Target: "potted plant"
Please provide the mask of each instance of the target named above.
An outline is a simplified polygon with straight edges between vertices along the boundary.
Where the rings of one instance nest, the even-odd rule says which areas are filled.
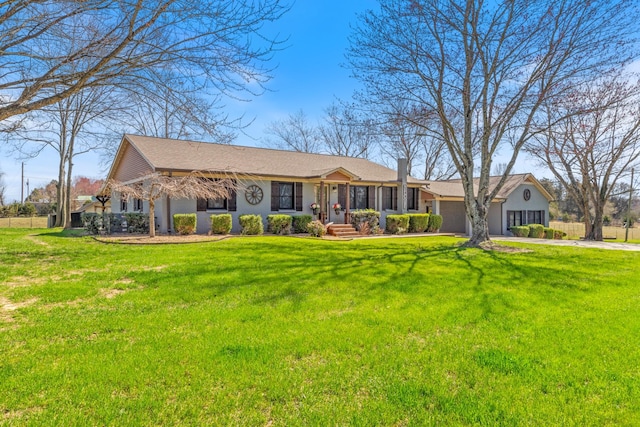
[[[336,214],[339,214],[341,209],[341,207],[340,203],[336,203],[334,204],[333,204],[332,208],[334,209]]]
[[[311,204],[310,207],[312,210],[314,215],[317,215],[319,212],[320,207],[319,204],[314,202],[314,203]]]

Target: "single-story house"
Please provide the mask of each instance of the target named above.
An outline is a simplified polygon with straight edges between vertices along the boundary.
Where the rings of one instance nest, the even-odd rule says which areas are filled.
[[[141,180],[153,173],[175,176],[183,176],[196,171],[212,178],[227,178],[231,175],[240,177],[239,190],[232,193],[228,199],[162,199],[155,202],[155,215],[159,232],[172,232],[172,214],[181,213],[197,213],[197,233],[206,233],[210,227],[209,215],[217,213],[232,213],[234,232],[240,231],[238,216],[244,214],[260,214],[266,222],[266,215],[281,213],[295,215],[310,214],[325,222],[341,223],[348,222],[351,211],[359,209],[373,209],[381,212],[381,226],[384,227],[386,216],[393,213],[432,212],[442,214],[444,219],[442,231],[468,232],[460,181],[425,181],[406,175],[406,161],[401,159],[397,171],[366,159],[241,146],[199,142],[131,135],[126,134],[123,138],[106,179],[129,183]],[[501,224],[490,231],[495,234],[507,234],[507,226],[536,221],[547,224],[550,196],[532,175],[513,175],[495,203],[497,208],[492,208],[490,224]],[[148,212],[149,207],[147,201],[125,199],[113,193],[111,209],[113,213],[132,212]],[[512,197],[519,189],[529,189],[528,198]],[[521,213],[511,223],[507,221],[516,209]],[[319,204],[319,212],[315,215],[311,203]],[[529,217],[528,211],[540,212]],[[334,209],[335,204],[340,204],[339,210]]]

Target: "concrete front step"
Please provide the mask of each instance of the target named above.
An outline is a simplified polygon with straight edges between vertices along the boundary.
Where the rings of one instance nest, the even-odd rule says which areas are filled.
[[[328,227],[328,234],[338,237],[353,237],[361,235],[356,231],[352,225],[348,224],[330,224]]]

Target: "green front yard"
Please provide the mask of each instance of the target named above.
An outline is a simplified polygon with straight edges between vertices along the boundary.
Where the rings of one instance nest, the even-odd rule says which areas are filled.
[[[89,238],[68,237],[57,230],[0,230],[0,425],[539,425],[640,425],[640,253],[512,244],[532,250],[523,254],[458,248],[459,239],[438,237],[357,240],[344,242],[288,237],[233,238],[209,243],[140,246],[99,243]]]

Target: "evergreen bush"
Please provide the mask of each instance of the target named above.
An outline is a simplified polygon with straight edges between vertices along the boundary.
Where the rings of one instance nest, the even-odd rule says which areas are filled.
[[[540,224],[530,224],[528,225],[529,229],[529,232],[528,237],[535,238],[542,238],[544,235],[544,225]]]
[[[405,214],[392,214],[386,216],[386,231],[392,234],[403,234],[407,232],[409,227],[409,215]]]
[[[292,228],[294,233],[307,233],[308,229],[307,227],[309,223],[313,221],[313,215],[303,214],[305,215],[300,215],[292,216]]]
[[[210,216],[211,228],[211,234],[220,234],[225,235],[230,233],[232,229],[232,214],[214,214]]]
[[[290,215],[282,214],[272,214],[267,216],[267,229],[274,234],[286,235],[290,234],[291,230],[292,222],[292,218]]]
[[[430,214],[429,217],[429,225],[427,231],[432,232],[437,232],[441,227],[443,223],[443,218],[441,215],[435,214]]]
[[[372,232],[379,229],[380,212],[376,211],[372,209],[368,209],[364,210],[356,210],[351,212],[351,224],[360,232],[362,224],[367,223],[368,225],[368,229]]]
[[[261,215],[245,214],[239,216],[239,222],[242,228],[242,235],[263,235],[264,229]]]
[[[195,213],[191,214],[174,214],[173,216],[174,230],[179,234],[183,235],[194,234],[196,230],[197,222],[197,217]]]
[[[427,230],[429,223],[429,219],[430,215],[426,213],[421,214],[409,214],[409,232],[414,233],[421,233]]]
[[[510,230],[512,234],[516,237],[528,237],[529,235],[530,229],[529,227],[525,225],[526,226],[514,226],[510,227]]]

